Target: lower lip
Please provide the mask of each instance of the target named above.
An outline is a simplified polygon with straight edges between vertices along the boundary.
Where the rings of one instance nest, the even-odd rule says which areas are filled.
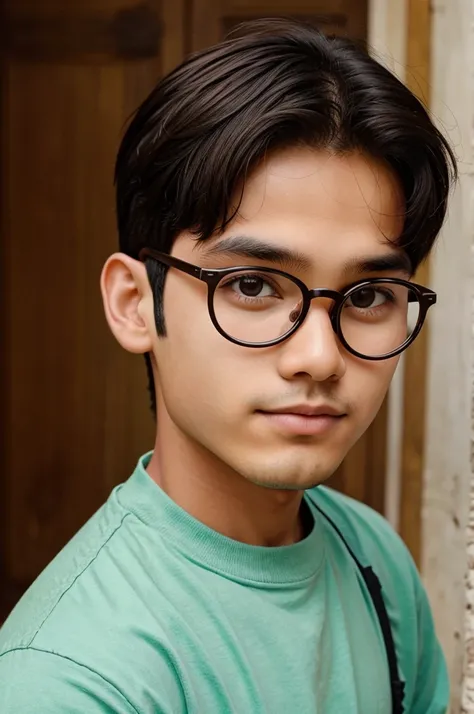
[[[322,435],[326,434],[336,427],[341,421],[343,417],[339,416],[323,415],[311,416],[292,413],[278,413],[258,412],[263,416],[278,429],[292,435]]]

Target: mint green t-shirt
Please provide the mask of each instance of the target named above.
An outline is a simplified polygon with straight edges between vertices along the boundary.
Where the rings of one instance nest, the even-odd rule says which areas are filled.
[[[357,568],[337,533],[313,505],[314,501],[336,523],[363,563],[371,565],[381,580],[395,640],[401,678],[406,681],[406,714],[445,714],[448,703],[448,684],[444,660],[435,633],[427,600],[415,568],[404,545],[383,518],[365,506],[322,486],[307,492],[305,497],[315,522],[307,538],[293,545],[274,548],[249,546],[224,537],[198,522],[174,503],[146,474],[147,455],[127,482],[115,489],[105,504],[40,575],[0,630],[0,713],[11,714],[391,714],[388,668],[383,640],[372,602]]]

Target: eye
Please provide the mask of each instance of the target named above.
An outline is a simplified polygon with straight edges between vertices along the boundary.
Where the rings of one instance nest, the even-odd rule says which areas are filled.
[[[225,286],[230,288],[238,295],[249,298],[262,298],[275,296],[275,288],[266,280],[257,274],[250,273],[242,275],[228,282]]]
[[[372,309],[380,306],[391,300],[392,296],[386,289],[378,289],[372,286],[367,286],[358,290],[347,299],[346,306],[362,310]]]

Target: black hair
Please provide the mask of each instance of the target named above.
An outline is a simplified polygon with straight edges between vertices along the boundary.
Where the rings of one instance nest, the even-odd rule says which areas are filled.
[[[328,37],[309,25],[289,20],[268,19],[246,23],[220,44],[194,54],[159,82],[132,118],[118,152],[115,176],[120,250],[136,259],[143,246],[169,252],[178,233],[189,229],[199,241],[208,239],[216,230],[221,232],[237,213],[236,191],[240,192],[248,174],[270,150],[298,144],[345,153],[356,149],[387,163],[398,178],[405,197],[405,222],[398,244],[407,252],[414,270],[428,254],[442,226],[446,214],[449,191],[456,174],[456,159],[447,141],[432,122],[424,105],[387,69],[374,59],[360,44],[343,37]],[[154,295],[156,323],[159,335],[165,334],[162,298],[166,269],[155,261],[147,261],[147,270]],[[154,389],[151,362],[147,359],[153,407]]]

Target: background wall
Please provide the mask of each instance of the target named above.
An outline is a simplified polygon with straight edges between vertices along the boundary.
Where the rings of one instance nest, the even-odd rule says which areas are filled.
[[[443,647],[447,657],[452,685],[452,713],[459,713],[463,672],[464,640],[469,654],[463,711],[474,713],[474,619],[471,606],[467,613],[468,630],[464,631],[466,594],[465,579],[467,565],[466,536],[469,508],[474,509],[474,499],[470,490],[472,478],[472,411],[474,407],[473,371],[473,286],[474,212],[474,3],[470,0],[435,0],[433,4],[431,102],[432,111],[440,126],[450,137],[460,160],[460,181],[451,203],[448,220],[431,263],[431,285],[438,293],[439,299],[430,321],[424,485],[422,504],[422,572],[429,594]],[[470,583],[474,582],[474,558],[470,555]]]
[[[416,74],[425,72],[418,62],[410,62],[408,47],[413,31],[409,18],[425,9],[431,12],[429,85],[426,90],[432,112],[441,129],[448,134],[460,161],[460,182],[453,196],[447,222],[430,263],[429,284],[438,292],[439,300],[429,319],[425,435],[421,506],[421,542],[420,567],[432,606],[438,633],[447,658],[452,689],[451,714],[474,714],[474,366],[474,270],[473,266],[474,234],[474,0],[434,0],[427,9],[428,0],[373,0],[369,5],[369,41],[379,57],[403,80],[411,79],[416,88]],[[404,398],[403,362],[390,391],[387,458],[386,515],[395,527],[399,526],[401,496]]]

